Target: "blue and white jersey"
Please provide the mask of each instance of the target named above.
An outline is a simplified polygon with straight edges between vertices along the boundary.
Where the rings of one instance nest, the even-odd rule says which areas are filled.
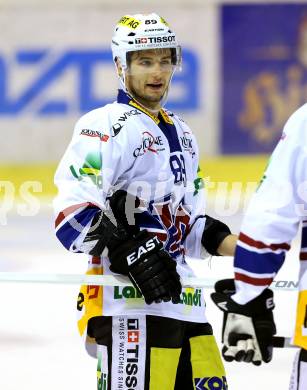
[[[120,89],[116,102],[94,110],[85,115],[77,122],[72,139],[54,177],[59,192],[54,202],[56,217],[56,236],[69,251],[89,253],[93,245],[83,242],[95,213],[110,208],[107,200],[117,189],[123,189],[141,199],[143,205],[136,217],[136,223],[138,227],[156,235],[164,243],[164,247],[177,262],[177,270],[181,276],[193,276],[193,272],[186,262],[185,256],[200,258],[206,255],[201,243],[201,239],[205,223],[205,201],[203,183],[198,172],[199,159],[196,139],[187,125],[177,116],[163,109],[160,110],[158,116],[153,115]],[[113,315],[127,313],[160,315],[178,319],[205,323],[205,307],[201,289],[186,289],[182,294],[182,302],[176,305],[169,302],[157,304],[147,305],[132,287],[123,288],[93,286],[92,290],[85,287],[79,299],[80,319],[82,323],[80,330],[83,334],[87,319],[94,315]],[[95,258],[89,256],[89,273],[110,274],[108,257]],[[92,298],[95,302],[92,312],[86,306]]]
[[[244,304],[257,296],[270,285],[283,263],[292,240],[298,231],[301,222],[302,228],[302,234],[300,256],[299,294],[297,310],[297,315],[294,339],[295,344],[307,349],[307,319],[306,315],[307,299],[307,103],[292,115],[287,122],[280,140],[272,155],[259,187],[251,199],[247,212],[244,218],[234,259],[236,287],[236,293],[232,298],[239,303]]]

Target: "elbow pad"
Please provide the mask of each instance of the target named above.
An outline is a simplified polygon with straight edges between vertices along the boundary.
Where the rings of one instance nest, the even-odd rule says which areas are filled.
[[[205,214],[206,219],[205,226],[202,236],[201,242],[204,247],[210,255],[216,256],[220,256],[217,250],[219,246],[226,237],[231,234],[229,227],[224,223]]]

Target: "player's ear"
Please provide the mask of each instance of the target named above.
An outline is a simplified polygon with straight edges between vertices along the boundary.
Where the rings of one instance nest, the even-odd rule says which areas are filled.
[[[115,60],[116,65],[118,74],[121,78],[123,74],[123,69],[121,64],[118,58],[118,56]]]

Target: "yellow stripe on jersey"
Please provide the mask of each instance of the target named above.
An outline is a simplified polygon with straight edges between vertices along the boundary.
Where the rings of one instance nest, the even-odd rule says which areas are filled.
[[[298,299],[297,308],[296,319],[295,332],[293,342],[294,340],[294,344],[304,349],[307,349],[307,326],[306,322],[307,302],[307,291],[305,290],[299,292]]]
[[[136,103],[135,101],[131,100],[129,101],[129,105],[136,107],[137,109],[141,111],[147,115],[157,124],[161,123],[160,122],[160,120],[143,107]]]
[[[173,125],[174,124],[170,117],[167,114],[162,108],[160,111],[161,115],[166,123]]]

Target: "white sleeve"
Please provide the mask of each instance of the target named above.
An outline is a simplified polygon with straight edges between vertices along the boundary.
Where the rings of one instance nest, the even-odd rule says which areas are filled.
[[[103,127],[101,120],[105,114],[101,108],[82,117],[75,126],[73,137],[60,163],[55,175],[55,183],[58,189],[58,193],[54,201],[54,206],[56,217],[56,235],[63,245],[69,250],[78,251],[80,247],[80,243],[94,216],[99,210],[106,208],[106,198],[121,185],[120,181],[122,173],[134,163],[134,158],[130,150],[131,136],[127,138],[127,133],[124,128],[116,137],[112,137],[107,123]]]
[[[244,303],[260,294],[272,281],[284,262],[286,252],[289,250],[291,242],[298,230],[299,222],[307,216],[307,200],[306,196],[307,180],[307,166],[306,135],[307,124],[306,115],[302,117],[300,111],[290,118],[286,125],[281,139],[273,153],[260,185],[250,202],[242,225],[234,260],[236,287],[237,292],[233,299],[240,303]]]

